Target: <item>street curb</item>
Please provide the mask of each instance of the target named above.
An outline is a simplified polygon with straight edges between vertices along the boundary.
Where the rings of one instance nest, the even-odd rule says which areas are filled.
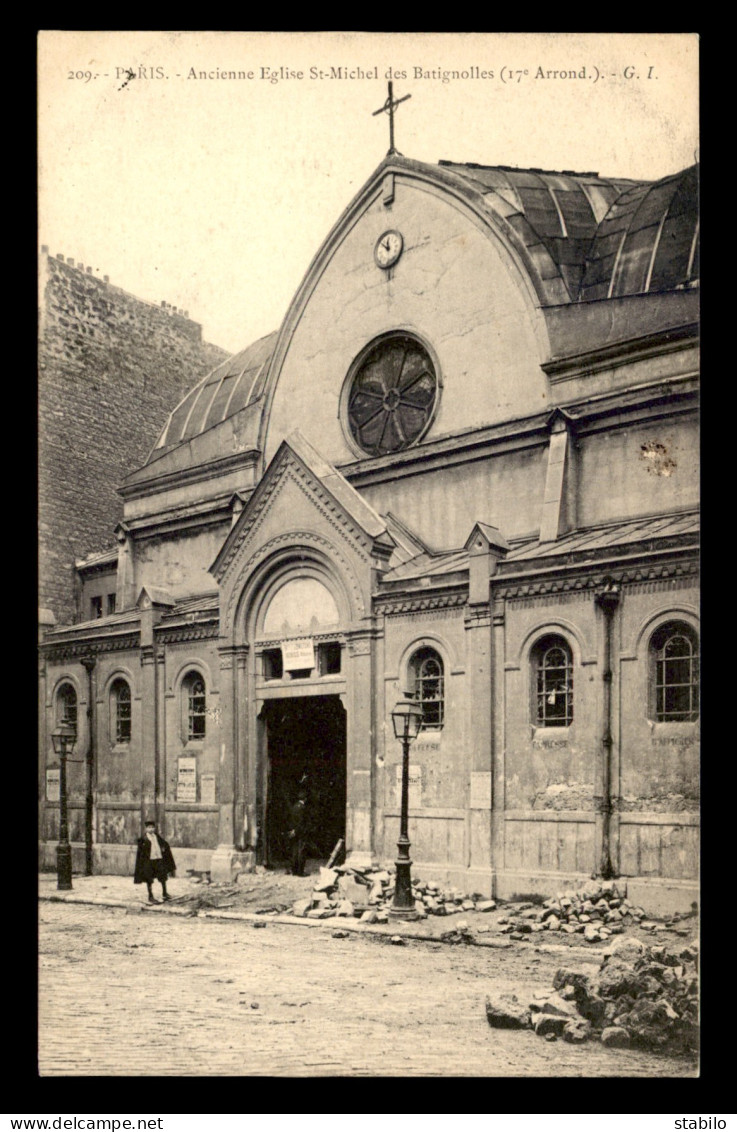
[[[197,919],[201,918],[221,921],[272,924],[328,929],[340,929],[357,935],[371,935],[381,938],[395,936],[424,943],[444,944],[450,946],[460,946],[452,941],[436,936],[429,936],[410,930],[403,930],[401,921],[390,926],[350,923],[343,917],[327,917],[323,919],[309,919],[281,914],[267,916],[259,913],[218,911],[199,911],[193,915],[183,907],[163,904],[150,905],[146,903],[117,901],[109,898],[70,896],[51,894],[38,894],[39,902],[47,902],[81,904],[100,907],[123,908],[139,913],[155,913]],[[465,946],[485,947],[500,950],[506,950],[518,946],[523,949],[578,958],[591,958],[604,954],[599,950],[553,944],[534,944],[525,940],[514,941],[507,939],[473,937],[468,940]]]

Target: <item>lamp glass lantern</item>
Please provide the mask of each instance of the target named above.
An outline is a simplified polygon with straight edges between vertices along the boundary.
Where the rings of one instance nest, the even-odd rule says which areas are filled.
[[[422,724],[423,714],[421,705],[406,694],[404,699],[398,701],[391,714],[395,736],[400,741],[412,741],[417,737]]]
[[[75,726],[67,721],[63,721],[58,726],[51,734],[52,743],[55,755],[61,759],[69,757],[73,751],[77,738]]]

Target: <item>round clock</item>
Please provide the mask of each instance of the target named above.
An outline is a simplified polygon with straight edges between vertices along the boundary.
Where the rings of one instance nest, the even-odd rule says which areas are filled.
[[[394,265],[401,255],[403,248],[403,238],[400,232],[396,230],[388,230],[381,235],[375,244],[374,255],[376,264],[382,269],[386,269]]]

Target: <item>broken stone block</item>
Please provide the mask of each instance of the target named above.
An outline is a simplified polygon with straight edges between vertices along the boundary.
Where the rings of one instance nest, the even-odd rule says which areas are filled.
[[[373,880],[384,885],[389,884],[390,880],[390,875],[388,871],[384,870],[381,870],[373,874]]]
[[[471,911],[475,910],[475,903],[471,900],[463,900],[461,906],[464,911]]]
[[[565,1023],[562,1035],[564,1041],[571,1043],[581,1043],[585,1041],[590,1037],[591,1031],[591,1025],[584,1019],[572,1019]]]
[[[575,1005],[569,1001],[565,1000],[562,996],[554,991],[553,993],[548,992],[544,997],[530,1004],[530,1009],[532,1013],[540,1013],[556,1015],[569,1019],[574,1019],[578,1017],[578,1012]]]
[[[345,916],[352,917],[355,911],[353,903],[350,900],[344,899],[338,902],[336,910],[336,916]]]
[[[306,918],[315,919],[322,919],[327,918],[333,915],[332,909],[321,907],[316,907],[307,911]]]
[[[599,930],[591,924],[587,924],[584,929],[583,935],[585,940],[590,943],[596,942],[600,940]]]
[[[390,937],[390,943],[396,946],[405,946],[406,942],[404,938],[395,934],[394,936]]]
[[[484,900],[476,902],[475,911],[486,913],[495,910],[497,906],[496,901],[492,900]]]
[[[538,1036],[544,1036],[551,1034],[557,1037],[562,1034],[568,1021],[566,1017],[544,1013],[540,1013],[535,1016],[533,1020],[533,1025],[535,1032]]]
[[[493,993],[486,996],[486,1014],[489,1025],[496,1028],[513,1029],[524,1029],[530,1025],[530,1011],[518,1001],[515,995],[507,993]]]
[[[338,888],[340,896],[345,899],[349,900],[354,904],[366,905],[368,898],[368,890],[367,886],[356,881],[355,877],[351,875],[344,875],[339,878],[338,883]]]
[[[450,901],[446,901],[444,904],[445,915],[451,915],[458,911],[454,903]]]
[[[312,904],[311,898],[296,900],[292,907],[292,915],[300,917],[305,917]]]
[[[326,892],[334,887],[338,879],[338,874],[337,870],[320,867],[319,874],[319,878],[312,888],[316,892]]]
[[[367,909],[361,916],[359,922],[363,923],[367,923],[371,924],[376,922],[377,916],[377,911],[374,909]]]
[[[601,1035],[601,1042],[606,1046],[613,1048],[628,1048],[631,1043],[630,1035],[624,1027],[612,1026],[604,1029]]]
[[[554,977],[553,984],[554,989],[559,990],[563,987],[569,985],[575,988],[589,988],[593,979],[598,975],[599,969],[595,963],[583,963],[574,967],[565,967],[559,968]]]
[[[332,937],[338,939],[343,939],[349,937],[349,931],[342,929],[338,929],[332,932]]]
[[[611,957],[624,962],[633,962],[643,956],[646,950],[646,946],[639,940],[630,936],[625,936],[624,938],[617,940],[610,945],[605,954],[607,957]]]
[[[555,931],[560,930],[561,922],[557,916],[553,915],[546,920],[550,931]]]
[[[387,911],[383,910],[379,910],[376,914],[376,923],[387,923],[389,918]]]

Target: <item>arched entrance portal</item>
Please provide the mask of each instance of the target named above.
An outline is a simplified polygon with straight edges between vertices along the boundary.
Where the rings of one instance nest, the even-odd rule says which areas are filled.
[[[339,840],[346,837],[346,713],[338,695],[312,695],[270,699],[266,702],[261,713],[263,766],[265,774],[265,822],[262,862],[270,867],[290,866],[295,840],[288,835],[295,825],[295,807],[300,799],[304,800],[301,823],[307,858],[326,860]]]

